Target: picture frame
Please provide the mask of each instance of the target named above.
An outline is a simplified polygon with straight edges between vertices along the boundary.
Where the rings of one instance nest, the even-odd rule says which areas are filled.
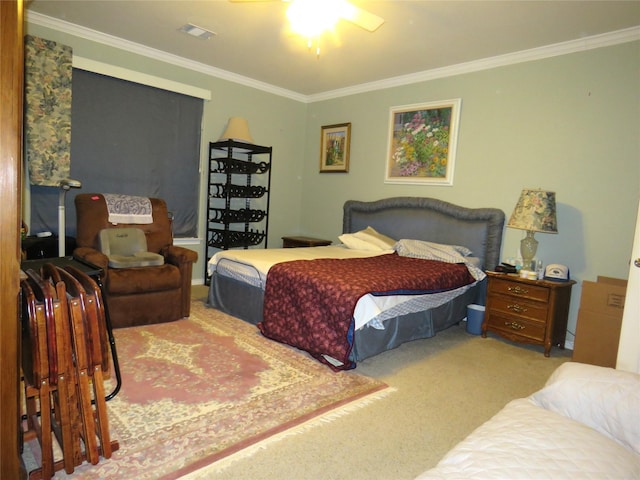
[[[400,106],[390,108],[389,132],[385,171],[385,183],[451,186],[453,182],[458,132],[460,119],[461,98]]]
[[[343,172],[349,172],[349,167],[350,147],[351,123],[338,124],[323,126],[321,127],[320,158],[320,173]]]

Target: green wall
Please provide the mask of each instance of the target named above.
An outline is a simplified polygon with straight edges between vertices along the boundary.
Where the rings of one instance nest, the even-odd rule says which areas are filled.
[[[347,199],[370,200],[394,196],[429,196],[470,207],[479,206],[501,208],[509,217],[523,187],[539,187],[557,192],[559,234],[536,234],[539,241],[538,257],[545,263],[560,263],[568,265],[575,280],[595,280],[598,275],[627,278],[640,191],[640,41],[488,70],[310,104],[307,113],[307,136],[302,203],[301,232],[334,239],[340,234],[342,205]],[[384,183],[390,107],[453,98],[462,98],[461,118],[453,186],[397,185]],[[343,174],[318,174],[318,156],[321,125],[352,122],[350,172]],[[523,231],[505,228],[503,258],[517,255]],[[568,331],[574,332],[580,296],[580,285],[574,287]]]
[[[371,200],[394,196],[429,196],[470,207],[497,207],[510,214],[523,187],[538,187],[557,191],[559,234],[535,236],[539,241],[538,257],[546,263],[564,263],[570,266],[572,277],[580,282],[574,288],[568,331],[574,333],[582,280],[594,280],[599,275],[627,278],[640,189],[640,41],[364,93],[306,103],[218,78],[29,23],[27,33],[72,45],[76,55],[211,90],[213,99],[205,103],[203,123],[203,164],[209,140],[217,140],[230,116],[246,116],[255,142],[274,146],[269,246],[280,246],[280,236],[298,233],[336,240],[341,231],[342,204],[348,199]],[[394,185],[384,183],[390,107],[453,98],[462,98],[461,118],[453,186]],[[350,172],[319,174],[320,126],[347,122],[352,124]],[[520,230],[504,229],[503,257],[516,255],[522,234]],[[203,282],[203,240],[190,245],[201,257],[194,271],[194,282]],[[201,189],[204,206],[204,177]]]

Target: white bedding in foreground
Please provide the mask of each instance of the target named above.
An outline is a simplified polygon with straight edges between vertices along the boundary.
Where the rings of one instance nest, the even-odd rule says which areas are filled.
[[[523,398],[512,401],[489,421],[479,427],[445,456],[436,467],[418,476],[415,480],[449,480],[453,479],[516,480],[547,479],[551,480],[596,479],[635,479],[640,472],[638,456],[595,430],[579,422],[537,406],[529,399]]]
[[[419,475],[415,480],[478,480],[529,479],[569,480],[580,479],[599,480],[604,479],[619,480],[640,479],[640,375],[608,368],[567,361],[555,370],[544,387],[527,398],[514,399],[491,419],[476,429],[444,456],[437,466]]]
[[[376,251],[351,249],[341,245],[331,245],[318,247],[235,250],[218,251],[208,262],[208,271],[211,276],[215,271],[219,274],[239,280],[264,290],[269,269],[277,263],[296,260],[309,260],[325,258],[361,258],[393,253],[394,250]],[[354,310],[355,328],[359,329],[368,326],[379,329],[385,329],[383,321],[394,317],[437,307],[464,293],[475,284],[446,292],[423,295],[400,295],[376,296],[369,294],[359,299]]]

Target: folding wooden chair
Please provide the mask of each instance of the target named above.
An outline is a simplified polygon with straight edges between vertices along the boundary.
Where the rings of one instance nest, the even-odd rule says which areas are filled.
[[[49,360],[49,356],[47,324],[45,305],[37,299],[34,291],[28,279],[23,279],[21,283],[22,305],[22,366],[25,395],[27,426],[28,430],[34,432],[41,448],[41,471],[42,478],[52,478],[54,471],[54,464],[51,419],[51,394]]]
[[[54,421],[53,426],[54,432],[63,452],[63,464],[67,474],[73,473],[74,469],[84,461],[81,439],[82,435],[82,420],[78,406],[77,383],[71,334],[71,326],[68,309],[66,289],[65,285],[54,266],[46,263],[42,268],[42,279],[52,285],[56,294],[54,305],[57,347],[58,353],[58,390],[53,394],[54,404]],[[60,466],[56,463],[54,466],[57,471]]]
[[[97,464],[99,460],[96,426],[92,405],[89,369],[89,357],[87,341],[87,322],[85,312],[85,293],[83,288],[77,280],[66,271],[56,267],[57,271],[61,280],[65,285],[67,296],[72,344],[75,361],[75,368],[77,383],[77,390],[79,409],[82,420],[82,438],[84,442],[84,455],[87,461],[93,464]]]
[[[118,448],[118,444],[110,439],[106,401],[103,379],[109,375],[109,354],[106,323],[105,309],[100,288],[96,282],[86,274],[78,269],[68,265],[65,270],[83,287],[85,295],[85,305],[86,333],[88,352],[88,373],[92,378],[93,392],[96,414],[97,430],[100,441],[101,453],[104,458],[110,458],[113,450]]]

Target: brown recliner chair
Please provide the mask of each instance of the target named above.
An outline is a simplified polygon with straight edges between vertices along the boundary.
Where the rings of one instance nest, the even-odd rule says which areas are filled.
[[[77,247],[72,254],[76,259],[87,262],[101,268],[103,272],[102,278],[105,300],[112,326],[118,328],[172,321],[189,316],[192,273],[192,266],[198,257],[197,253],[185,248],[173,245],[171,222],[165,201],[157,198],[150,198],[152,210],[153,222],[149,224],[113,224],[109,222],[109,214],[104,196],[100,194],[78,194],[75,199],[77,226],[76,242]],[[123,268],[110,268],[108,256],[101,252],[100,233],[103,229],[132,227],[142,229],[145,234],[148,252],[158,253],[164,257],[164,264],[160,265]]]

